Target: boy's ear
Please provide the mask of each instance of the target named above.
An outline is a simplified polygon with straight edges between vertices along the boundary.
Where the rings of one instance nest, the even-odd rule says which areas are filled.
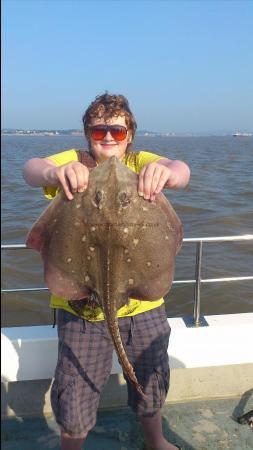
[[[127,140],[129,144],[132,142],[132,135],[131,131],[127,132],[130,133],[128,135],[128,139]]]

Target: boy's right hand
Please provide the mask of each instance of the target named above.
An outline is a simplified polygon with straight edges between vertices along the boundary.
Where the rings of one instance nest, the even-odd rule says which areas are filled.
[[[84,192],[88,185],[89,173],[89,169],[81,163],[77,161],[74,161],[61,166],[57,166],[51,167],[48,171],[48,177],[56,181],[57,185],[61,186],[66,196],[69,200],[73,200],[73,193],[78,192]]]

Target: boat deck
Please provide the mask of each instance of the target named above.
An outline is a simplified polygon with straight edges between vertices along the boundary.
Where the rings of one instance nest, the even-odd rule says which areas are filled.
[[[197,400],[185,403],[166,404],[163,410],[163,427],[166,438],[186,450],[218,450],[222,449],[237,450],[253,450],[253,429],[247,424],[242,426],[232,418],[237,417],[253,408],[253,400],[250,393],[241,397],[235,397],[227,399],[203,400]],[[85,450],[143,450],[143,440],[140,426],[135,416],[128,408],[99,411],[95,428],[90,432],[85,445]],[[52,416],[42,418],[9,418],[2,421],[2,450],[44,450],[48,449],[59,450],[59,429]]]

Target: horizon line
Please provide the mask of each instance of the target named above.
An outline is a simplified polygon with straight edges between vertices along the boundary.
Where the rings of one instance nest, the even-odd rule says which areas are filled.
[[[136,134],[140,133],[148,135],[161,135],[166,136],[187,135],[208,135],[213,134],[217,135],[218,133],[231,135],[236,134],[247,133],[252,134],[253,132],[246,129],[236,129],[236,131],[231,129],[221,130],[197,131],[176,131],[178,132],[170,131],[156,131],[144,129],[136,130]],[[46,132],[53,133],[68,132],[77,133],[84,136],[84,130],[77,128],[33,128],[5,127],[1,129],[1,134],[4,134],[10,132],[14,134],[20,132],[20,133],[24,132],[28,134],[41,133],[48,133]]]

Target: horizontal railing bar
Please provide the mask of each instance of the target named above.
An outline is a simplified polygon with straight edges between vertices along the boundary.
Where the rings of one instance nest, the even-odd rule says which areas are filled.
[[[253,280],[253,276],[246,276],[242,277],[229,277],[221,278],[205,279],[201,279],[201,283],[208,283],[221,282],[234,281],[238,281]],[[24,288],[2,289],[1,292],[4,293],[24,292],[43,291],[48,291],[49,289],[45,287],[36,287],[32,288]],[[194,280],[174,280],[172,285],[177,284],[195,284],[196,280],[192,279]]]
[[[28,247],[24,244],[1,244],[1,249],[6,249],[10,250],[17,249],[28,249]]]
[[[244,276],[240,277],[229,277],[221,278],[205,279],[201,279],[201,283],[208,283],[221,282],[234,281],[238,281],[253,280],[253,276]]]
[[[206,279],[201,279],[201,283],[223,282],[228,281],[236,281],[253,280],[253,276],[244,276],[240,277],[230,277]],[[174,279],[173,284],[195,284],[197,280],[193,279],[189,279],[191,280],[175,280]]]
[[[27,292],[44,291],[48,291],[49,289],[45,287],[35,287],[33,288],[17,288],[1,289],[1,293],[8,293],[23,292]]]
[[[172,284],[195,284],[196,282],[196,280],[194,279],[190,279],[188,280],[174,280]]]
[[[235,241],[241,241],[252,240],[253,238],[253,234],[245,234],[247,235],[231,236],[211,237],[190,238],[185,238],[184,237],[183,242],[188,243],[207,242],[216,242]]]
[[[252,240],[253,238],[253,234],[248,234],[244,235],[232,236],[210,237],[190,238],[184,238],[183,241],[185,243],[212,242],[216,242],[237,241],[243,241]],[[1,244],[1,249],[6,249],[10,250],[15,249],[30,249],[24,244]]]

